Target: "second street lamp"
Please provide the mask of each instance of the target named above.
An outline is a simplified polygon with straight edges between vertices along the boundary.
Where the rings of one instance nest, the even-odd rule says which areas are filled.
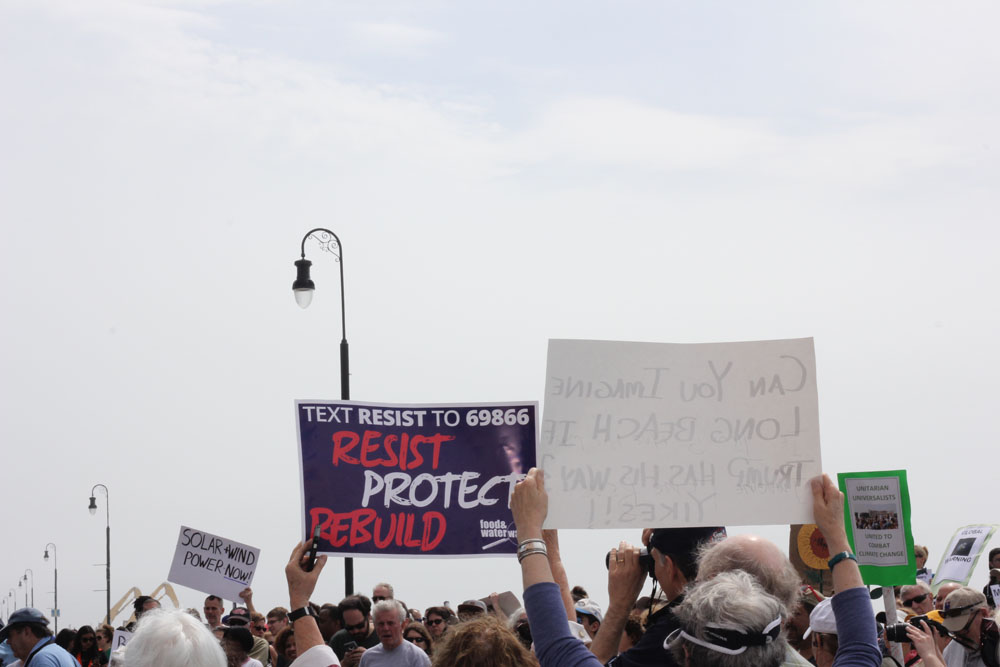
[[[106,594],[106,616],[105,623],[111,624],[110,613],[111,581],[110,556],[110,526],[109,493],[107,487],[102,484],[97,484],[92,488],[90,502],[88,509],[91,515],[95,514],[97,509],[95,492],[97,488],[103,488],[106,501]]]
[[[295,261],[297,273],[296,279],[293,283],[293,290],[296,301],[300,307],[307,308],[311,302],[315,284],[310,275],[311,261],[306,259],[305,250],[306,241],[311,237],[319,243],[320,249],[334,255],[340,267],[340,283],[342,334],[340,345],[340,364],[341,400],[350,400],[349,363],[349,350],[346,335],[346,319],[343,256],[342,244],[335,233],[325,228],[315,228],[306,233],[300,244],[300,259]],[[344,561],[345,567],[345,597],[354,594],[353,568],[353,559],[347,556]]]
[[[34,575],[33,571],[29,568],[25,570],[25,572],[22,581],[24,582],[28,582],[29,574],[30,572],[30,589],[31,595],[30,599],[31,601],[29,606],[34,607]],[[27,589],[26,591],[26,606],[27,604]]]
[[[57,556],[56,545],[53,543],[48,543],[45,547],[43,558],[46,562],[49,560],[49,547],[51,547],[53,554],[54,576],[54,601],[53,614],[55,625],[55,633],[58,634],[59,624],[59,615],[60,615],[58,603],[58,577]]]

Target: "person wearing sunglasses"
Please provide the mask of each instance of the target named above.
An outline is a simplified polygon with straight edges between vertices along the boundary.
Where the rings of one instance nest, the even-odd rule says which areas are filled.
[[[903,586],[900,590],[900,599],[903,606],[912,610],[915,615],[924,615],[934,610],[934,604],[933,593],[928,585],[922,581],[918,580],[916,584]]]
[[[1000,635],[996,624],[990,617],[985,595],[974,589],[963,586],[949,594],[941,611],[942,622],[951,634],[953,640],[942,652],[945,663],[950,667],[956,666],[967,667],[996,667],[1000,662]]]
[[[443,606],[436,606],[426,609],[425,613],[424,622],[432,637],[435,641],[439,641],[448,628],[449,622],[453,614],[450,608]]]
[[[404,634],[404,639],[414,644],[425,652],[429,656],[433,656],[433,640],[426,626],[419,622],[410,622],[406,627]]]
[[[74,640],[73,649],[71,652],[82,667],[96,667],[100,664],[99,659],[99,650],[96,639],[96,634],[92,627],[88,625],[84,625],[78,631]]]
[[[342,600],[338,606],[342,617],[343,629],[334,634],[329,643],[345,667],[353,667],[359,663],[364,652],[380,643],[378,634],[372,625],[370,613],[371,607],[368,598],[357,595],[353,595]],[[353,648],[347,649],[350,644]]]

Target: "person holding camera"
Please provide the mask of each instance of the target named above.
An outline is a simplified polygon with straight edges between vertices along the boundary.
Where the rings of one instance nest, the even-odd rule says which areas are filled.
[[[648,665],[670,665],[675,664],[668,648],[664,647],[664,641],[679,625],[674,616],[675,609],[683,600],[683,593],[688,584],[693,582],[697,574],[697,552],[703,544],[725,537],[725,528],[721,527],[645,529],[643,536],[648,552],[623,542],[608,555],[608,577],[609,605],[601,624],[593,638],[591,650],[600,661],[612,667],[640,667]],[[618,649],[626,623],[647,576],[659,586],[668,604],[651,615],[648,620],[647,630],[633,647],[619,654]]]
[[[1000,667],[1000,638],[997,625],[989,615],[986,598],[984,594],[974,589],[963,586],[949,594],[941,611],[942,622],[954,640],[941,652],[947,667]]]
[[[779,667],[790,651],[781,632],[781,621],[789,614],[785,601],[769,592],[756,578],[736,570],[700,581],[674,613],[678,626],[666,642],[673,655],[686,665],[708,664],[730,667]],[[560,618],[563,607],[558,585],[554,582],[541,530],[549,506],[542,471],[533,468],[515,488],[511,503],[518,538],[518,558],[522,571],[525,607],[531,620],[536,652],[542,667],[600,667],[602,662],[571,636],[566,622]],[[830,561],[836,591],[832,604],[840,619],[837,625],[841,645],[834,663],[835,667],[879,667],[882,658],[876,640],[874,615],[853,554],[849,552],[843,520],[843,496],[827,475],[811,480],[814,518],[827,539],[832,551],[842,548]],[[625,556],[631,569],[638,569],[638,552],[630,548],[612,553],[617,559]],[[654,553],[658,566],[666,562]],[[658,664],[678,664],[662,659]],[[718,593],[728,589],[729,596]]]

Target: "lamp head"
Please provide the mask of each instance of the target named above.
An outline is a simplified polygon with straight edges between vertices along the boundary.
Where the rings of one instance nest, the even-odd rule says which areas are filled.
[[[49,558],[49,553],[47,547],[44,552],[43,559],[43,560],[47,562]]]
[[[315,284],[310,277],[310,269],[312,262],[303,258],[294,262],[298,273],[296,279],[293,283],[293,290],[297,304],[303,308],[308,307],[311,302],[313,292],[315,288]]]
[[[96,503],[96,499],[93,495],[89,498],[90,502],[88,509],[90,514],[93,515],[95,514],[97,509]]]

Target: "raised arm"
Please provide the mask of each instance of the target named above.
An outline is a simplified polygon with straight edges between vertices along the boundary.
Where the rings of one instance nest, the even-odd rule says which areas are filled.
[[[288,587],[290,608],[292,613],[309,605],[309,601],[321,573],[327,561],[327,555],[318,556],[314,568],[308,572],[303,569],[303,565],[308,559],[308,554],[312,540],[298,543],[291,554],[285,570]],[[326,647],[314,616],[304,615],[293,621],[294,633],[297,653],[300,657],[309,650],[317,646]]]
[[[545,545],[548,550],[547,556],[552,574],[555,581],[559,586],[561,595],[567,616],[567,620],[576,621],[576,613],[568,578],[560,553],[558,535],[558,531],[554,529],[544,529],[542,533]]]
[[[810,481],[813,498],[814,520],[826,539],[831,555],[833,585],[836,592],[831,602],[836,620],[839,646],[834,662],[834,667],[880,667],[882,656],[877,644],[876,625],[867,590],[864,585],[856,560],[851,553],[844,523],[844,496],[834,484],[829,476],[825,474]]]
[[[617,654],[624,628],[644,583],[646,574],[639,566],[639,549],[626,542],[621,542],[618,548],[613,550],[608,564],[609,568],[608,579],[609,605],[602,622],[591,644],[591,650],[601,663],[606,663]]]

